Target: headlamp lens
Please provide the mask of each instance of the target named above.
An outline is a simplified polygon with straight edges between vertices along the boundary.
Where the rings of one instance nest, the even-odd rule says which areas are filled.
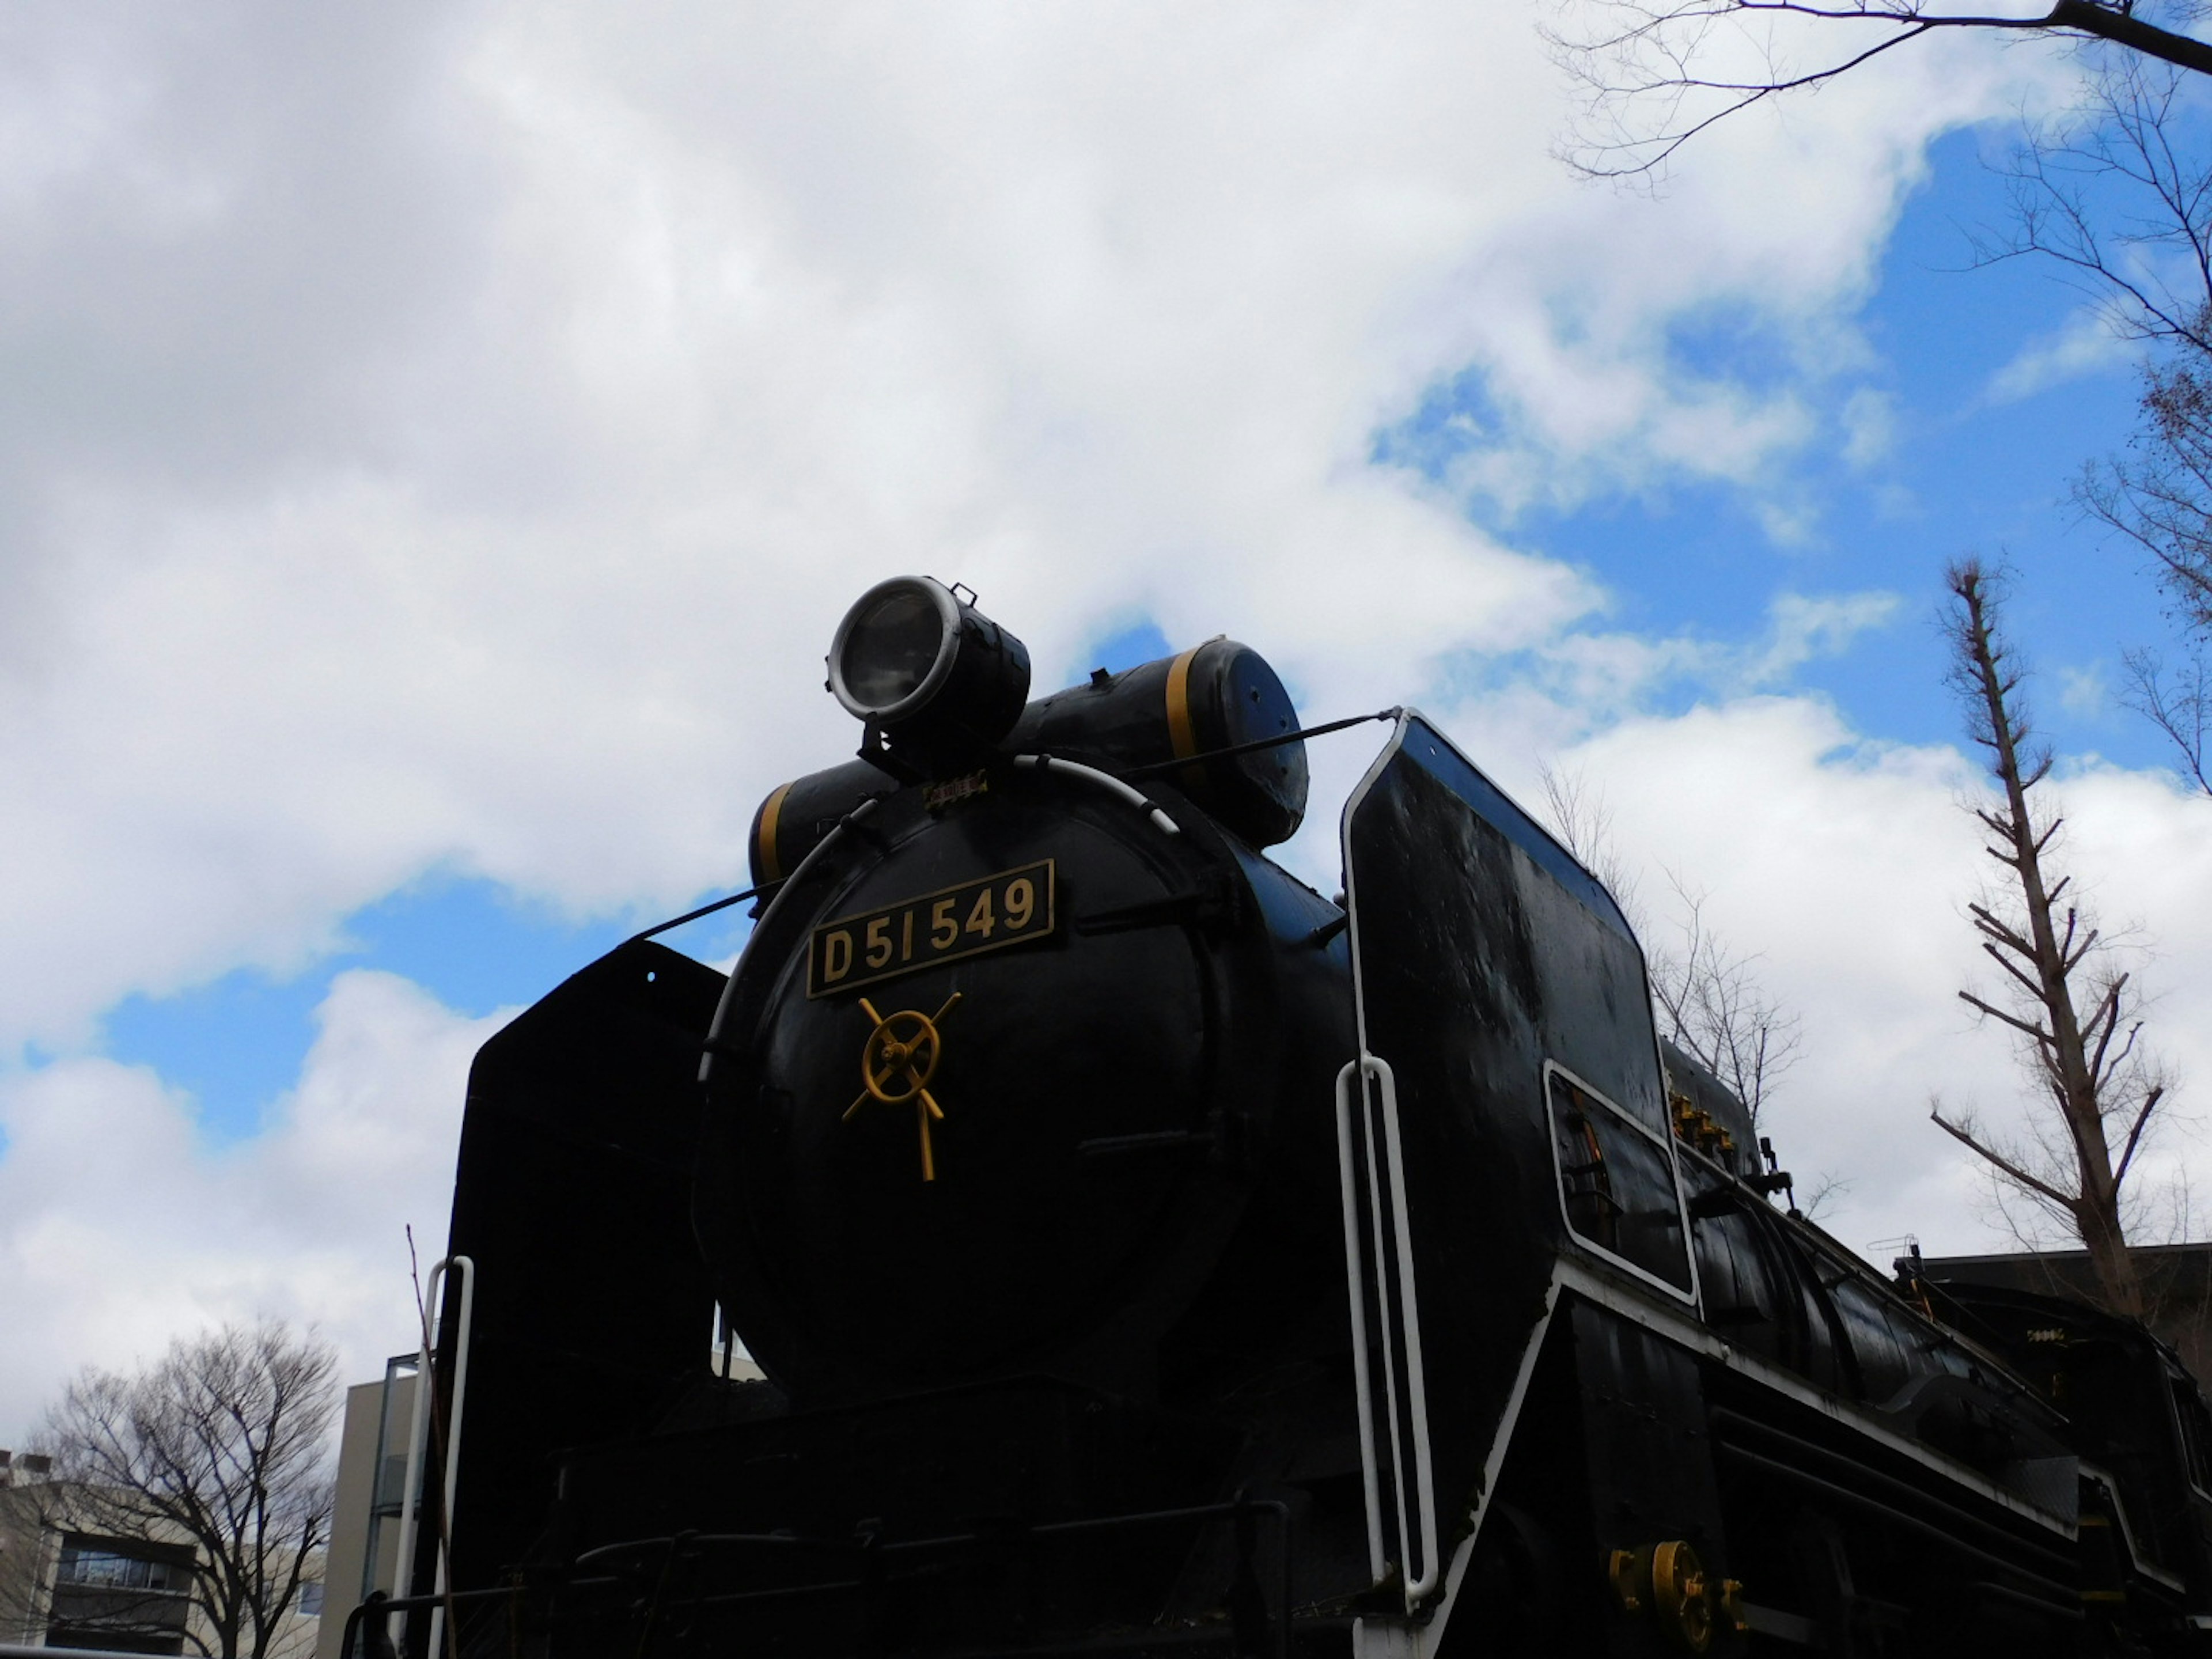
[[[935,596],[918,586],[901,584],[865,599],[849,618],[837,665],[839,679],[850,702],[870,714],[896,708],[920,690],[935,665],[945,642],[945,621]]]

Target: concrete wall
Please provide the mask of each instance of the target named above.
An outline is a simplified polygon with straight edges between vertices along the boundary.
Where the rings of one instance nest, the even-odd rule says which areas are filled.
[[[398,1532],[397,1501],[401,1485],[415,1391],[414,1376],[403,1375],[367,1382],[349,1388],[345,1401],[321,1629],[315,1648],[316,1659],[337,1659],[346,1619],[370,1589],[392,1590],[396,1573]],[[376,1559],[371,1572],[368,1556],[371,1534],[375,1534]]]

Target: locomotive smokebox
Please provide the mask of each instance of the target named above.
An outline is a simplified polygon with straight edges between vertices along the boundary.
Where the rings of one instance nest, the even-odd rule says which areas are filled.
[[[1341,913],[1255,850],[1297,827],[1306,773],[1290,696],[1259,653],[1224,639],[1027,704],[1028,653],[961,590],[905,576],[869,589],[840,623],[828,659],[832,694],[869,729],[859,761],[783,785],[754,817],[755,884],[773,889],[715,1016],[702,1074],[708,1092],[694,1212],[723,1307],[771,1378],[808,1410],[1028,1374],[1144,1396],[1164,1369],[1255,1365],[1335,1340],[1343,1322],[1327,1297],[1262,1295],[1249,1263],[1312,1258],[1318,1276],[1337,1252],[1332,1079],[1352,1040]]]

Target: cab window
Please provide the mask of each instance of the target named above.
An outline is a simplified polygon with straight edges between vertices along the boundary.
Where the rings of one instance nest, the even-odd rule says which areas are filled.
[[[1664,1142],[1598,1092],[1554,1064],[1547,1068],[1547,1084],[1560,1197],[1568,1228],[1576,1238],[1594,1250],[1680,1293],[1688,1294],[1692,1285],[1686,1228],[1669,1149]]]

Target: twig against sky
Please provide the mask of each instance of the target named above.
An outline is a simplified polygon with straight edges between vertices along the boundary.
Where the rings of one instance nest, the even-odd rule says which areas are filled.
[[[1565,9],[1569,19],[1546,29],[1547,44],[1583,94],[1583,124],[1563,149],[1565,160],[1588,176],[1620,178],[1651,174],[1689,142],[1715,125],[1783,94],[1814,89],[1933,33],[1963,30],[2106,42],[2190,73],[2212,76],[2212,45],[2148,21],[2130,5],[2059,0],[2045,13],[2025,16],[1957,10],[1902,1],[1842,5],[1802,4],[1801,0],[1687,0],[1679,4],[1653,4],[1645,0],[1592,0]],[[1811,67],[1795,67],[1789,46],[1807,46]]]

